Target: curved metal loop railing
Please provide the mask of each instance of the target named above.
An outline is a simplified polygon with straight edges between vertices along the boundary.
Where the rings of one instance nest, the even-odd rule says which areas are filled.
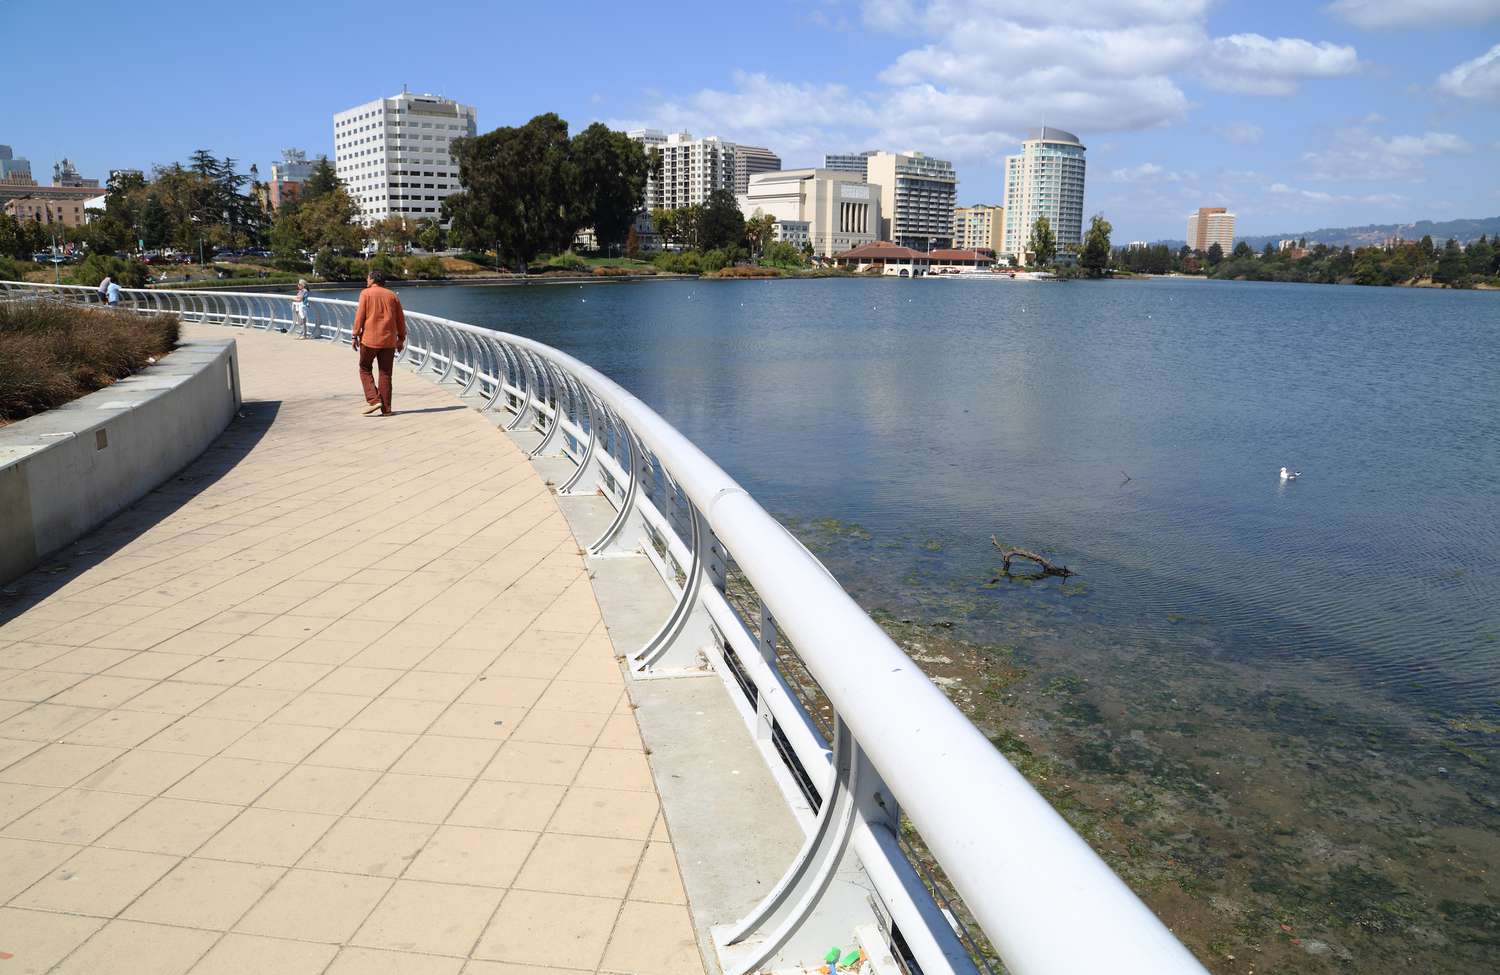
[[[903,828],[915,829],[1005,966],[1013,973],[1202,973],[1204,969],[1071,828],[846,593],[824,566],[703,452],[635,396],[584,362],[534,340],[408,311],[408,341],[399,361],[439,383],[456,384],[480,409],[509,411],[508,430],[536,438],[528,453],[566,455],[577,466],[558,494],[601,494],[616,510],[608,527],[587,548],[591,556],[643,555],[650,558],[675,598],[671,616],[627,661],[637,679],[712,667],[724,681],[807,836],[801,852],[779,884],[743,919],[714,933],[728,975],[756,972],[782,957],[832,896],[851,851],[866,877],[861,892],[874,908],[901,967],[928,975],[971,973],[986,963],[961,940],[953,913],[939,907],[904,849]],[[184,321],[287,332],[293,329],[289,295],[126,289],[123,306],[143,314],[177,313]],[[349,342],[356,308],[352,302],[313,298],[306,337]],[[826,736],[788,683],[780,662],[789,647],[825,696],[834,717]],[[94,288],[0,282],[0,294],[97,303]],[[753,590],[755,608],[743,614],[726,596],[731,562]]]

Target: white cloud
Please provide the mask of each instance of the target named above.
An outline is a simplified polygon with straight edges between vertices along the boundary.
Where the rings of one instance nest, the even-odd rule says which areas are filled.
[[[1355,48],[1326,42],[1314,42],[1299,38],[1270,38],[1257,34],[1237,34],[1214,39],[1205,68],[1205,80],[1210,87],[1229,92],[1262,95],[1289,95],[1295,93],[1299,82],[1307,79],[1339,77],[1352,74],[1361,67]]]
[[[1177,183],[1196,178],[1196,174],[1169,170],[1155,163],[1146,162],[1133,167],[1121,168],[1110,171],[1107,178],[1112,182],[1131,183]]]
[[[1260,143],[1265,131],[1261,127],[1248,122],[1239,121],[1217,128],[1215,131],[1228,142],[1237,145],[1248,145]]]
[[[1429,132],[1419,135],[1384,136],[1371,132],[1367,127],[1357,126],[1337,132],[1330,147],[1303,153],[1304,170],[1313,178],[1331,180],[1376,180],[1399,179],[1414,180],[1422,178],[1426,160],[1433,157],[1468,153],[1474,148],[1468,141],[1453,133]]]
[[[1479,24],[1500,17],[1500,5],[1493,0],[1336,0],[1326,8],[1331,13],[1359,27],[1367,29],[1380,29],[1410,27],[1427,28]]]
[[[1357,203],[1372,205],[1391,205],[1404,202],[1407,198],[1398,194],[1378,194],[1356,195],[1338,194],[1290,186],[1279,181],[1266,187],[1266,191],[1270,194],[1304,203],[1319,204],[1334,204]]]
[[[1466,99],[1496,103],[1500,103],[1500,44],[1496,44],[1485,53],[1473,59],[1459,64],[1438,78],[1436,87],[1442,92]]]

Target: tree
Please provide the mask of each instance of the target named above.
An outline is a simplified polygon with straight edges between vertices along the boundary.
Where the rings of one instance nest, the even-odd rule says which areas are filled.
[[[576,169],[571,162],[567,124],[553,112],[537,116],[521,127],[503,127],[481,136],[455,139],[450,148],[458,163],[462,190],[447,197],[445,208],[463,239],[470,241],[494,241],[503,260],[524,266],[540,253],[564,251],[573,240],[579,209],[572,196],[577,187]]]
[[[699,245],[703,250],[726,249],[739,245],[745,238],[745,220],[733,193],[728,190],[720,189],[712,192],[705,203],[699,222]]]
[[[303,199],[291,218],[295,220],[305,247],[313,250],[354,251],[360,249],[366,234],[355,222],[359,212],[359,207],[341,186],[333,191],[310,200]]]
[[[660,239],[664,246],[668,243],[678,243],[678,223],[676,223],[676,211],[665,207],[658,207],[651,211],[651,227]]]
[[[1109,270],[1111,254],[1110,236],[1112,232],[1112,225],[1098,213],[1091,218],[1090,226],[1085,235],[1083,245],[1079,258],[1079,263],[1087,272],[1090,277],[1101,277]]]
[[[1031,263],[1037,267],[1048,267],[1056,256],[1056,239],[1048,219],[1044,216],[1039,216],[1033,225],[1030,238],[1025,249],[1032,257]]]
[[[786,241],[773,241],[766,243],[760,262],[763,266],[783,268],[799,268],[805,266],[806,260],[801,250],[795,245]]]
[[[311,168],[308,179],[304,182],[300,195],[303,200],[315,199],[332,192],[342,186],[342,182],[338,177],[333,166],[325,156],[319,156]]]
[[[1205,256],[1207,265],[1211,268],[1217,267],[1222,261],[1224,256],[1224,252],[1220,243],[1216,241],[1209,246]]]
[[[442,250],[445,242],[442,227],[437,221],[430,218],[425,218],[419,222],[415,237],[417,244],[424,250],[431,252]]]
[[[757,210],[757,214],[745,220],[745,236],[749,244],[752,255],[760,255],[764,253],[766,248],[774,239],[776,219],[773,215],[764,214]]]
[[[1232,257],[1237,260],[1252,259],[1254,256],[1254,251],[1247,242],[1243,240],[1236,244],[1232,252]]]
[[[414,231],[408,227],[406,219],[391,214],[372,225],[369,229],[371,235],[378,243],[381,250],[399,253],[404,252],[414,240]]]
[[[1436,269],[1433,272],[1432,277],[1435,282],[1453,285],[1465,283],[1467,272],[1465,257],[1456,240],[1449,238],[1438,258]]]
[[[624,252],[627,257],[634,259],[639,257],[641,246],[640,237],[633,223],[628,230],[624,248]]]
[[[643,200],[650,162],[641,143],[599,123],[594,123],[572,138],[570,148],[571,174],[576,182],[573,189],[575,230],[592,225],[601,250],[624,243]]]
[[[141,209],[137,227],[138,235],[147,248],[158,248],[170,242],[173,230],[171,216],[158,194],[152,193],[147,196]]]

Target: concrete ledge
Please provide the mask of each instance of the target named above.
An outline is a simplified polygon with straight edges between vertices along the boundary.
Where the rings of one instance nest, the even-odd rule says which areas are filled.
[[[233,339],[183,342],[160,362],[110,386],[57,408],[0,429],[0,581],[9,581],[31,570],[45,555],[71,543],[147,493],[201,454],[231,421],[241,403],[236,345]]]

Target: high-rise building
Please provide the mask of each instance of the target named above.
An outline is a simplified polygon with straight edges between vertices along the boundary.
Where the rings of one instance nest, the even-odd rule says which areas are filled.
[[[35,185],[28,159],[14,157],[11,146],[5,145],[0,145],[0,183],[11,183],[19,185]]]
[[[334,115],[335,172],[360,208],[360,222],[367,226],[389,216],[440,220],[442,200],[460,189],[457,163],[449,151],[452,139],[477,135],[476,109],[439,96],[406,92],[359,105]]]
[[[296,148],[284,148],[280,161],[271,164],[271,179],[263,185],[262,202],[272,210],[279,209],[283,204],[300,197],[305,183],[311,175],[314,163],[308,161],[304,151]]]
[[[1006,157],[1005,200],[1006,215],[1004,254],[1022,256],[1037,218],[1047,217],[1059,251],[1081,247],[1085,176],[1085,148],[1075,134],[1047,126],[1030,131],[1020,154]]]
[[[688,132],[665,134],[657,130],[642,129],[628,131],[627,136],[643,143],[647,150],[660,153],[661,169],[647,180],[645,206],[648,211],[657,208],[676,209],[704,203],[711,193],[720,189],[734,192],[736,171],[736,145],[713,136],[696,139]]]
[[[1197,211],[1188,216],[1187,231],[1187,243],[1194,251],[1206,252],[1217,242],[1226,256],[1234,247],[1234,228],[1236,215],[1227,211],[1225,207],[1200,207]]]
[[[747,217],[762,214],[776,218],[775,238],[797,244],[810,244],[816,254],[828,257],[876,240],[881,223],[880,187],[868,184],[860,174],[809,168],[758,174],[750,179],[747,193],[739,197],[740,208]]]
[[[867,159],[877,153],[874,149],[857,153],[825,154],[824,169],[838,171],[856,173],[867,177]]]
[[[734,165],[734,192],[738,195],[744,195],[748,190],[749,181],[752,176],[762,173],[781,171],[782,167],[781,158],[767,148],[747,145],[736,145]]]
[[[100,185],[97,178],[83,178],[79,173],[76,166],[66,157],[54,165],[53,187],[96,188]]]
[[[880,187],[882,227],[882,238],[897,245],[924,251],[936,248],[951,248],[953,240],[953,222],[957,177],[950,162],[929,157],[919,152],[891,153],[881,151],[867,157],[866,182]]]
[[[969,207],[957,207],[954,212],[954,248],[970,250],[989,250],[998,255],[1003,249],[1005,218],[1004,206],[979,204]]]

